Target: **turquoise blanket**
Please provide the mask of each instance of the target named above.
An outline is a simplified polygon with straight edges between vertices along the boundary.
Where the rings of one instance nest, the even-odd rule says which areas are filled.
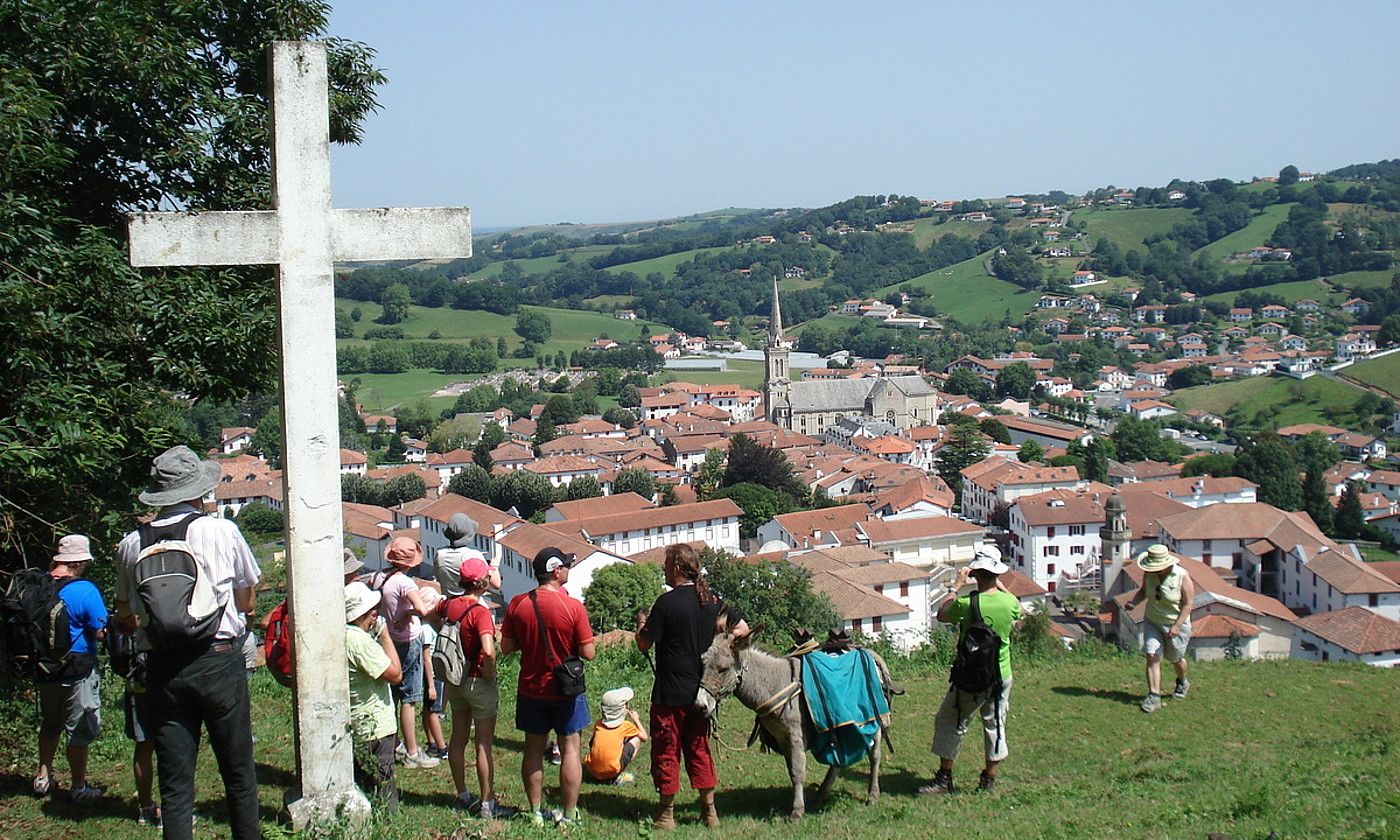
[[[879,736],[879,716],[888,713],[889,709],[874,658],[865,650],[853,649],[843,654],[812,653],[804,656],[802,672],[803,694],[817,735],[811,749],[817,760],[828,766],[847,767],[864,758]]]

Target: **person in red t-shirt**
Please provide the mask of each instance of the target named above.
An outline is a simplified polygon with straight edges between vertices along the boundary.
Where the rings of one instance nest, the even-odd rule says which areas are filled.
[[[497,803],[494,787],[493,746],[499,700],[496,672],[497,655],[494,620],[490,609],[479,601],[491,584],[491,569],[480,556],[471,556],[462,562],[458,577],[464,594],[442,601],[437,608],[437,615],[446,622],[459,624],[461,642],[467,658],[467,667],[461,685],[445,684],[444,697],[451,710],[452,733],[448,748],[448,760],[456,789],[458,807],[469,809],[479,806],[479,814],[485,819],[506,818],[514,815],[515,810]],[[481,795],[479,800],[467,790],[465,775],[465,753],[473,722],[475,726],[476,768]]]
[[[577,819],[577,804],[582,776],[580,753],[580,732],[592,722],[585,694],[565,698],[559,691],[552,667],[572,655],[591,661],[596,651],[586,607],[563,589],[576,558],[550,546],[540,551],[532,561],[538,588],[515,597],[509,605],[502,629],[501,654],[520,651],[522,660],[517,692],[516,727],[525,733],[522,780],[534,819],[543,823],[542,801],[544,752],[550,731],[556,732],[561,753],[560,786],[563,823]]]

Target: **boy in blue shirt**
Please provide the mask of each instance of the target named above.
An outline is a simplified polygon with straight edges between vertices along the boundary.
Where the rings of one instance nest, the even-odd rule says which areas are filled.
[[[81,578],[92,557],[87,536],[67,535],[60,540],[57,554],[52,557],[50,575],[57,580],[68,579],[57,595],[67,609],[71,641],[71,662],[61,676],[54,680],[37,682],[41,716],[39,739],[39,766],[33,781],[34,794],[48,795],[52,784],[54,758],[61,734],[67,733],[67,758],[72,777],[69,797],[75,803],[90,803],[102,797],[102,790],[87,783],[88,746],[100,734],[100,688],[96,654],[108,617],[101,594],[93,584]]]

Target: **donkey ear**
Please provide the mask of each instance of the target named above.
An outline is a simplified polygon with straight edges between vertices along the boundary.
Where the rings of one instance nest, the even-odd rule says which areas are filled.
[[[751,644],[755,636],[762,632],[765,626],[762,622],[749,629],[749,632],[742,635],[735,636],[732,641],[733,648],[737,651],[748,648]]]

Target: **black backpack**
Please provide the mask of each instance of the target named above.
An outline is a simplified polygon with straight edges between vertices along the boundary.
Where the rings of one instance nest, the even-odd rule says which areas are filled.
[[[993,628],[983,621],[979,604],[979,592],[974,592],[970,599],[970,624],[959,637],[950,678],[952,686],[969,693],[979,693],[1000,687],[1002,679],[999,662],[1003,641]]]
[[[16,677],[52,682],[73,675],[72,641],[67,607],[59,596],[60,590],[77,579],[71,577],[55,578],[43,569],[24,569],[14,574],[0,606],[7,664]]]
[[[139,530],[141,551],[131,570],[133,587],[145,612],[144,628],[152,648],[158,650],[189,648],[213,641],[225,609],[219,605],[211,583],[194,556],[186,537],[189,525],[202,514],[193,513],[165,526],[142,525]]]

